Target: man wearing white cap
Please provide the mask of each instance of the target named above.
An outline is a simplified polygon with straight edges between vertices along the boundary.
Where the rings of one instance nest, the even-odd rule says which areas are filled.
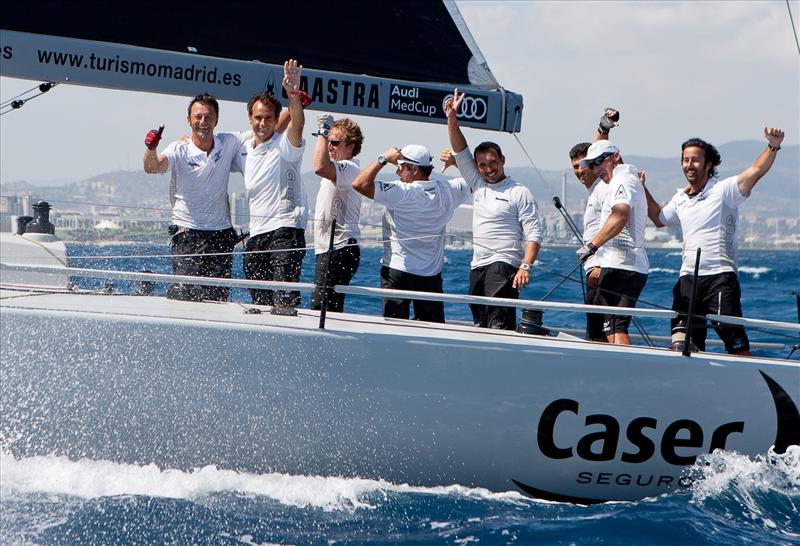
[[[582,243],[588,243],[600,228],[600,216],[609,185],[600,180],[599,175],[580,162],[585,158],[591,143],[587,142],[581,142],[572,147],[569,152],[569,156],[575,177],[589,192],[583,219],[583,226]],[[587,277],[591,282],[587,283],[584,296],[586,304],[596,304],[598,288],[596,276],[592,275],[592,271],[599,267],[597,256],[591,256],[583,264]],[[612,108],[606,108],[600,120],[594,140],[607,140],[611,130],[619,124],[619,112]],[[606,336],[603,331],[604,315],[596,313],[587,313],[586,339],[599,342],[607,342]]]
[[[475,147],[474,158],[458,123],[458,113],[465,94],[455,89],[452,97],[445,102],[449,138],[457,167],[473,192],[473,257],[470,267],[470,295],[516,299],[523,288],[530,282],[531,270],[539,251],[542,238],[542,230],[536,203],[530,190],[504,173],[505,159],[499,146],[492,142],[484,142]],[[512,330],[516,328],[516,311],[514,307],[470,305],[474,324],[479,327]]]
[[[599,231],[576,252],[582,262],[597,253],[599,266],[590,273],[600,278],[597,283],[599,292],[596,304],[609,306],[634,307],[647,280],[649,264],[644,245],[645,223],[647,219],[647,202],[643,186],[638,177],[636,166],[624,164],[618,147],[607,140],[598,140],[590,146],[582,162],[610,186],[602,206]],[[630,344],[628,329],[631,316],[605,315],[603,329],[609,343]]]
[[[394,147],[388,149],[373,162],[364,167],[353,182],[353,188],[364,196],[384,205],[386,209],[383,220],[384,251],[381,261],[381,288],[442,293],[442,271],[444,264],[444,238],[446,226],[458,206],[471,197],[469,186],[462,180],[450,181],[428,180],[433,169],[431,155],[424,146],[411,144],[400,150]],[[415,319],[433,322],[444,322],[444,304],[440,302],[413,300]],[[410,315],[410,299],[383,298],[383,316],[408,319]],[[389,182],[375,181],[376,176],[387,163],[396,164],[398,180]]]

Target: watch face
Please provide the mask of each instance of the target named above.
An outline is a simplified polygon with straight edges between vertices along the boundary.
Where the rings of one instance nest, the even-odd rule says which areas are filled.
[[[380,155],[379,157],[378,155],[377,162],[380,164],[385,166],[387,163],[387,161],[383,155]]]

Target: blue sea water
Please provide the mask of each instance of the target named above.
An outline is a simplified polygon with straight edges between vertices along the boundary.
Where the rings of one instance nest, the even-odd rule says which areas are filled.
[[[75,544],[241,544],[245,545],[332,544],[543,544],[551,545],[800,544],[800,448],[792,448],[784,455],[772,458],[715,452],[693,469],[703,477],[690,490],[635,502],[616,502],[587,507],[533,500],[514,490],[500,493],[453,484],[445,487],[423,487],[379,481],[320,476],[244,473],[211,466],[187,471],[106,461],[74,460],[54,456],[19,459],[0,452],[0,544],[70,545]],[[791,322],[797,321],[797,302],[791,291],[800,291],[800,256],[797,252],[743,251],[739,262],[745,315]],[[70,254],[88,259],[73,259],[71,266],[170,272],[170,259],[162,257],[116,259],[112,256],[167,256],[168,248],[154,245],[70,245]],[[675,250],[650,250],[651,273],[641,301],[668,308],[681,259]],[[560,278],[550,272],[568,274],[575,264],[574,249],[543,248],[531,285],[521,297],[540,299]],[[446,292],[466,293],[470,251],[448,250],[444,279]],[[377,286],[380,249],[364,248],[361,268],[353,284]],[[785,357],[796,339],[778,332],[750,331],[751,340],[788,344],[787,348],[760,352],[766,356]],[[580,302],[580,282],[566,281],[549,300]],[[571,314],[546,312],[545,324],[582,328],[582,319]],[[349,298],[346,310],[379,314],[380,302],[364,298]],[[447,304],[448,319],[470,320],[467,306]],[[643,319],[642,325],[652,335],[668,335],[668,324]],[[302,281],[313,279],[313,257],[309,254],[305,261]],[[99,287],[101,281],[79,280],[83,288]],[[132,286],[117,281],[114,289],[125,292]],[[234,298],[250,301],[245,291],[235,291]],[[241,277],[241,260],[237,260],[236,270]]]

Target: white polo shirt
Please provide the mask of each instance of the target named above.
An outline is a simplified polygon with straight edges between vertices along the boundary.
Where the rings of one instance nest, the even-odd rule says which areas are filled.
[[[693,274],[697,248],[701,248],[699,275],[710,275],[725,272],[737,272],[737,242],[738,208],[749,196],[742,195],[738,186],[738,176],[733,176],[722,180],[710,179],[700,193],[693,197],[688,196],[685,189],[680,189],[670,201],[661,211],[660,220],[664,225],[680,225],[683,233],[683,252],[680,276]]]
[[[381,264],[397,270],[423,276],[433,276],[441,273],[444,263],[444,237],[446,226],[458,206],[470,198],[471,194],[469,187],[462,179],[448,181],[434,180],[413,182],[408,184],[398,180],[390,182],[375,181],[374,202],[383,204],[386,208],[383,219],[383,230],[384,248]]]
[[[465,149],[455,155],[458,168],[473,193],[473,256],[470,267],[473,269],[501,261],[518,268],[524,256],[524,249],[527,242],[542,243],[542,229],[537,206],[532,194],[528,188],[508,177],[498,183],[490,184],[483,179],[476,167],[474,159],[469,149]]]
[[[292,145],[285,133],[276,133],[267,141],[256,146],[252,133],[248,132],[246,140],[239,148],[232,170],[243,173],[250,214],[249,232],[251,237],[285,227],[305,229],[307,217],[307,198],[300,175],[300,169],[305,141],[298,147]]]
[[[190,141],[186,143],[179,141],[171,142],[162,153],[169,160],[168,169],[171,173],[170,199],[172,206],[172,223],[187,228],[207,231],[227,229],[231,227],[229,203],[227,190],[231,166],[241,142],[235,134],[225,133],[214,134],[214,144],[210,153],[200,150]]]
[[[352,188],[352,182],[361,170],[357,159],[352,159],[333,162],[336,172],[336,181],[322,178],[316,200],[314,224],[315,255],[328,252],[330,237],[330,230],[332,219],[336,217],[336,231],[334,237],[334,248],[339,249],[346,245],[349,239],[360,239],[360,230],[359,226],[361,202],[361,195]]]
[[[583,243],[586,244],[597,234],[601,226],[600,218],[604,201],[608,191],[609,185],[605,183],[602,179],[598,177],[591,188],[583,219]],[[585,261],[584,268],[587,272],[592,269],[599,266],[598,255],[594,255]]]
[[[638,169],[634,165],[623,164],[617,166],[613,171],[613,175],[608,185],[608,191],[601,210],[600,223],[601,228],[610,216],[613,207],[618,204],[627,204],[630,208],[629,220],[620,233],[600,247],[597,254],[599,263],[601,268],[609,268],[620,269],[646,274],[649,270],[649,263],[644,246],[645,236],[645,226],[647,218],[647,204],[643,186],[637,176]]]

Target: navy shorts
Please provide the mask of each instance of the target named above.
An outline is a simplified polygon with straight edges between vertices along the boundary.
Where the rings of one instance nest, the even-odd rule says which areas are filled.
[[[731,316],[742,317],[741,298],[741,290],[737,274],[732,272],[722,273],[698,277],[698,284],[694,311],[694,315],[710,315],[718,313]],[[718,323],[711,320],[711,324],[724,344],[727,352],[732,354],[749,351],[749,341],[744,328],[740,326]],[[693,284],[693,275],[681,276],[673,289],[673,302],[672,309],[683,315],[671,321],[673,328],[686,321]],[[700,350],[705,350],[705,343],[707,335],[706,321],[698,320],[693,324],[691,340]]]
[[[601,271],[596,304],[601,305],[619,307],[635,307],[639,297],[647,281],[647,275],[633,271],[611,268],[603,268]],[[627,332],[632,317],[623,315],[604,315],[603,332],[607,335]]]

